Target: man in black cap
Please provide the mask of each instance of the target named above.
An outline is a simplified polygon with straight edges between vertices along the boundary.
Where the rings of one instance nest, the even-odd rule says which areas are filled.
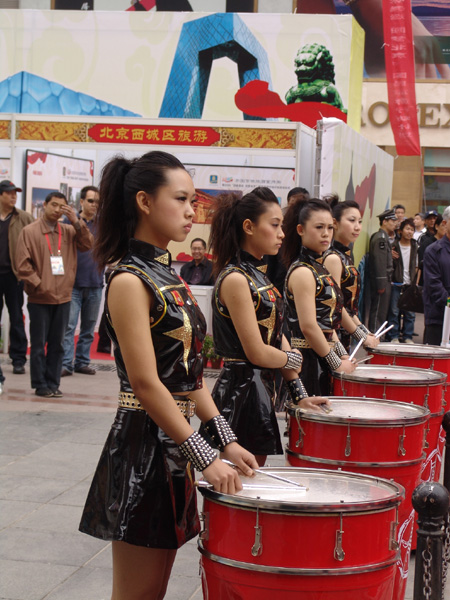
[[[369,331],[377,331],[384,321],[386,322],[389,309],[391,290],[391,280],[393,268],[393,262],[391,249],[391,245],[389,239],[395,231],[397,219],[394,209],[387,209],[378,216],[380,223],[380,230],[371,236],[369,250],[369,271],[371,303],[369,317]]]
[[[9,354],[12,361],[14,374],[24,374],[27,348],[27,340],[24,327],[22,307],[23,303],[23,284],[18,280],[15,260],[17,241],[20,233],[25,226],[33,222],[33,217],[28,213],[15,207],[17,199],[17,192],[22,192],[22,189],[16,186],[9,180],[2,180],[0,184],[0,318],[3,307],[3,297],[8,308],[10,323],[10,345]]]

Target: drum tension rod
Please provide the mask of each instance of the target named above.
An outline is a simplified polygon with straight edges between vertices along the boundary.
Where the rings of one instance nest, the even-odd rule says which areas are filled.
[[[401,436],[399,436],[399,445],[398,452],[399,456],[405,456],[406,454],[406,450],[404,447],[404,441],[406,437],[405,429],[405,425],[403,425],[403,432]]]
[[[252,556],[256,557],[262,555],[262,544],[261,540],[262,534],[262,528],[259,524],[259,507],[257,507],[256,512],[256,524],[254,528],[255,530],[255,540],[253,545],[251,551]],[[261,497],[257,497],[258,501]]]
[[[336,543],[334,551],[334,558],[339,561],[343,561],[345,558],[345,553],[343,549],[343,533],[344,535],[343,526],[343,516],[341,512],[340,517],[340,528],[336,532]]]
[[[346,440],[346,446],[344,454],[345,454],[345,457],[349,457],[351,453],[351,438],[350,427],[350,423],[348,423],[348,430]]]

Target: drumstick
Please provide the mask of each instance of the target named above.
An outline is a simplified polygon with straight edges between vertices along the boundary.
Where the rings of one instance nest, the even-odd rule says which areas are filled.
[[[286,487],[280,486],[261,485],[253,484],[249,484],[243,483],[242,485],[244,490],[248,489],[250,490],[254,489],[257,490],[261,489],[268,490],[266,489],[277,490],[285,490],[286,492]],[[214,486],[205,480],[198,480],[193,484],[197,487],[207,488],[211,488]],[[306,486],[304,489],[306,490]]]
[[[390,326],[383,330],[379,332],[374,336],[377,338],[378,338],[385,334],[388,331],[394,327],[394,325],[390,325]]]
[[[269,472],[258,469],[251,469],[255,472],[280,481],[294,485],[302,489],[302,490],[306,490],[307,488],[303,485],[287,478],[282,477]],[[222,459],[223,462],[235,468],[239,468],[233,463],[225,459]]]
[[[388,321],[385,321],[373,335],[376,337],[379,332],[387,325]]]
[[[373,358],[373,355],[369,355],[365,357],[360,359],[356,360],[356,364],[360,364],[365,362]]]
[[[350,362],[353,359],[361,345],[364,341],[364,339],[360,339],[358,343],[353,351],[349,357]]]

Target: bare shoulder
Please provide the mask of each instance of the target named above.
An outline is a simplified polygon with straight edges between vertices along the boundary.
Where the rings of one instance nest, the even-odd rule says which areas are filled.
[[[340,267],[341,265],[341,261],[340,257],[334,252],[330,252],[326,257],[324,261],[324,264],[336,267]]]

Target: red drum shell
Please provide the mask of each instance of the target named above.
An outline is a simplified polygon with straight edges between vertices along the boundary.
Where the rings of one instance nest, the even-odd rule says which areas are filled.
[[[201,569],[203,594],[204,600],[360,600],[391,600],[393,596],[393,589],[395,564],[363,573],[334,577],[326,574],[315,576],[308,576],[300,574],[291,575],[259,572],[241,568],[237,568],[219,563],[202,555],[200,563]]]
[[[415,368],[373,365],[363,365],[357,367],[352,374],[340,373],[333,373],[333,392],[335,396],[379,398],[414,404],[426,407],[433,413],[440,413],[445,402],[444,392],[447,375],[441,372]]]
[[[428,410],[422,407],[388,400],[355,398],[329,397],[333,412],[326,414],[303,410],[291,404],[287,408],[289,419],[289,450],[299,455],[327,460],[339,461],[339,466],[348,471],[354,471],[353,466],[363,463],[396,463],[421,459],[423,453],[425,428],[430,414]]]
[[[426,439],[428,446],[426,450],[426,457],[423,466],[421,477],[422,481],[439,481],[446,435],[442,427],[442,422],[444,414],[444,411],[438,414],[432,414],[430,416],[426,433]]]

